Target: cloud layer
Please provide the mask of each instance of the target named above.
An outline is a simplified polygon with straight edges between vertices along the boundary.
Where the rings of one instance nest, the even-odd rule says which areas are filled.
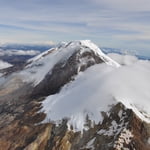
[[[98,44],[103,46],[135,49],[143,51],[148,54],[150,54],[149,50],[150,34],[150,1],[146,0],[131,0],[133,1],[125,0],[100,0],[75,0],[77,1],[69,0],[54,0],[56,1],[48,0],[21,0],[23,1],[15,0],[14,1],[8,0],[4,1],[0,0],[0,33],[1,31],[0,40],[1,43],[6,42],[42,42],[50,40],[57,42],[62,41],[67,41],[79,39],[90,39],[94,41]]]
[[[46,118],[43,122],[55,121],[59,123],[60,120],[64,118],[70,118],[68,125],[73,127],[76,130],[81,130],[86,129],[84,125],[85,125],[87,113],[89,118],[96,123],[103,121],[103,116],[99,113],[103,111],[106,112],[110,111],[111,106],[119,102],[123,103],[126,107],[132,109],[141,119],[146,121],[150,124],[150,111],[149,107],[150,103],[150,91],[149,93],[150,86],[149,81],[150,83],[150,61],[140,60],[134,57],[128,55],[124,56],[122,55],[110,54],[111,57],[116,59],[119,62],[124,64],[119,67],[113,67],[105,64],[101,64],[95,65],[89,68],[84,72],[80,73],[75,79],[74,81],[64,86],[59,93],[52,95],[48,96],[42,103],[43,107],[41,111],[43,111],[47,114]]]

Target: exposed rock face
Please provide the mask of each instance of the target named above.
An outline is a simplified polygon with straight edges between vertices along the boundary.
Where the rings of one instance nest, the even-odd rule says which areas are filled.
[[[149,129],[147,128],[145,123],[144,123],[139,119],[137,117],[132,111],[133,110],[125,109],[125,108],[122,104],[118,103],[117,105],[113,106],[109,113],[110,114],[104,113],[104,118],[103,122],[99,124],[89,128],[89,130],[83,132],[82,134],[79,132],[68,131],[65,125],[65,120],[60,127],[55,127],[53,130],[53,136],[50,138],[49,143],[48,149],[52,149],[71,150],[100,150],[98,149],[105,150],[111,149],[117,150],[126,149],[135,150],[133,149],[140,150],[149,150],[148,139],[149,133]]]
[[[72,54],[68,59],[58,61],[53,67],[52,70],[48,70],[48,72],[43,80],[38,84],[34,87],[31,83],[25,83],[17,79],[18,83],[16,82],[16,78],[10,78],[10,81],[1,86],[0,95],[0,150],[150,150],[150,124],[146,123],[139,119],[137,115],[130,109],[127,109],[121,102],[111,106],[111,109],[107,112],[100,112],[103,117],[103,121],[96,124],[91,121],[87,115],[85,124],[86,128],[82,131],[75,131],[71,128],[69,131],[67,124],[69,119],[63,119],[59,124],[55,124],[55,122],[50,121],[47,123],[40,123],[46,118],[46,114],[38,111],[41,109],[41,101],[47,96],[59,92],[63,86],[73,80],[76,75],[81,71],[85,71],[89,67],[93,65],[105,62],[106,58],[102,58],[91,50],[81,52],[80,48],[75,51]],[[42,55],[43,58],[47,55],[51,55],[56,49],[54,49]],[[36,67],[41,66],[40,62]],[[82,46],[83,49],[88,47]],[[67,47],[72,43],[68,43]]]
[[[47,74],[43,81],[41,82],[34,88],[32,96],[35,97],[44,96],[48,96],[48,95],[57,93],[63,85],[64,85],[70,81],[73,80],[74,76],[78,74],[80,71],[84,71],[85,70],[89,67],[95,64],[98,64],[104,62],[103,60],[92,51],[81,53],[80,54],[80,50],[76,51],[78,52],[73,53],[73,55],[69,57],[67,61],[62,61],[57,63],[53,68],[51,72]]]
[[[58,126],[52,123],[35,125],[44,117],[44,114],[38,114],[35,112],[39,109],[40,105],[37,103],[33,105],[33,102],[27,105],[34,106],[27,109],[25,113],[20,117],[22,118],[17,118],[8,125],[0,129],[0,140],[1,150],[23,150],[21,149],[30,150],[42,150],[40,149],[47,150],[87,150],[91,149],[97,150],[101,149],[102,150],[106,150],[110,149],[119,150],[124,149],[149,150],[148,138],[150,135],[150,125],[143,122],[134,114],[132,110],[126,109],[122,104],[118,103],[117,105],[113,106],[111,110],[107,113],[103,112],[104,119],[103,122],[93,126],[92,128],[90,125],[89,120],[87,120],[87,126],[89,126],[88,130],[82,132],[76,132],[67,129],[67,120],[65,120]]]
[[[38,102],[34,101],[25,104],[22,100],[22,103],[15,107],[15,109],[22,107],[20,108],[22,111],[17,113],[14,111],[7,112],[7,111],[2,112],[0,115],[3,116],[3,121],[1,118],[0,137],[0,146],[1,144],[0,150],[9,150],[7,149],[14,150],[21,150],[26,148],[28,150],[36,150],[45,149],[47,145],[47,142],[50,136],[52,126],[51,124],[37,125],[35,124],[43,120],[45,116],[44,114],[38,114],[37,111],[39,110],[40,106],[40,105]],[[11,104],[12,106],[14,105],[12,104]],[[7,114],[7,119],[6,117]]]

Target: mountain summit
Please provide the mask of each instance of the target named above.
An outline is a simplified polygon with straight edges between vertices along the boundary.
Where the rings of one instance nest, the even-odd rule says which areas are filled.
[[[37,56],[33,58],[28,61],[29,64],[26,66],[25,71],[26,72],[22,72],[31,75],[32,79],[30,80],[35,80],[35,85],[36,85],[42,81],[47,74],[51,74],[56,66],[62,68],[66,65],[69,65],[66,67],[70,67],[70,71],[72,71],[73,70],[77,75],[77,72],[83,71],[90,66],[94,65],[95,64],[101,63],[103,62],[110,65],[118,67],[120,65],[117,63],[102,52],[95,44],[88,40],[83,40],[81,41],[74,41],[67,43],[59,44],[56,47],[44,52]]]
[[[85,40],[81,41],[74,41],[67,43],[59,44],[56,47],[44,52],[39,55],[28,61],[28,64],[22,72],[19,73],[23,76],[24,83],[25,82],[33,82],[35,88],[34,89],[33,95],[37,95],[42,94],[40,95],[46,96],[58,92],[61,87],[73,79],[79,72],[83,72],[84,71],[91,66],[95,64],[104,63],[115,67],[119,67],[119,64],[107,56],[94,44],[90,41],[88,40]]]

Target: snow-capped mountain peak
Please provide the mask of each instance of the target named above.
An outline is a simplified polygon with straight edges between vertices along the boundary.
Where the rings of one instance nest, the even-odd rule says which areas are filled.
[[[38,61],[36,60],[42,59],[42,58],[50,53],[53,53],[53,50],[62,51],[62,53],[65,53],[65,48],[67,52],[67,53],[71,55],[71,53],[72,53],[79,50],[79,49],[85,47],[83,48],[87,48],[83,51],[86,51],[91,50],[100,56],[104,61],[105,62],[111,65],[114,65],[118,67],[119,65],[119,64],[110,58],[101,51],[99,47],[89,40],[82,40],[78,41],[73,41],[68,43],[64,42],[62,42],[57,45],[56,46],[56,47],[46,51],[42,53],[37,56],[36,56],[28,61],[29,62]]]
[[[32,77],[27,79],[27,80],[24,78],[26,82],[30,82],[34,81],[35,86],[36,85],[40,83],[48,73],[50,74],[53,68],[56,64],[61,63],[65,64],[71,56],[76,55],[77,55],[78,59],[79,60],[75,60],[80,62],[77,62],[81,64],[86,63],[86,61],[90,58],[86,57],[86,59],[79,59],[79,57],[86,53],[93,53],[91,54],[86,54],[89,55],[94,55],[100,59],[101,59],[101,62],[103,62],[109,65],[111,65],[115,67],[119,67],[120,65],[104,54],[95,44],[88,40],[82,40],[78,41],[74,41],[67,43],[60,44],[54,48],[51,49],[44,52],[33,58],[28,61],[29,64],[27,65],[25,70],[22,72],[21,73],[22,75],[26,74],[30,74],[24,76],[30,76]],[[78,70],[80,70],[81,65],[78,64]],[[96,60],[92,60],[93,58],[91,58],[90,62],[94,61],[93,62]]]

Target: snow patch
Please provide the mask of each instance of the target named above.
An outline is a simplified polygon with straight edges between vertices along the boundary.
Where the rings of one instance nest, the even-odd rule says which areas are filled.
[[[81,148],[83,149],[87,149],[94,150],[95,148],[94,147],[94,143],[96,139],[95,137],[89,141],[84,147]]]
[[[148,139],[148,143],[150,146],[150,136]]]
[[[121,119],[123,112],[121,109],[118,113],[118,115]]]
[[[109,129],[102,129],[97,132],[99,135],[111,136],[118,135],[121,131],[126,125],[124,122],[124,120],[122,120],[122,122],[118,124],[116,121],[112,121],[111,123],[111,127],[110,125]]]
[[[8,68],[12,66],[14,66],[10,64],[1,60],[0,61],[0,69],[3,69]]]

